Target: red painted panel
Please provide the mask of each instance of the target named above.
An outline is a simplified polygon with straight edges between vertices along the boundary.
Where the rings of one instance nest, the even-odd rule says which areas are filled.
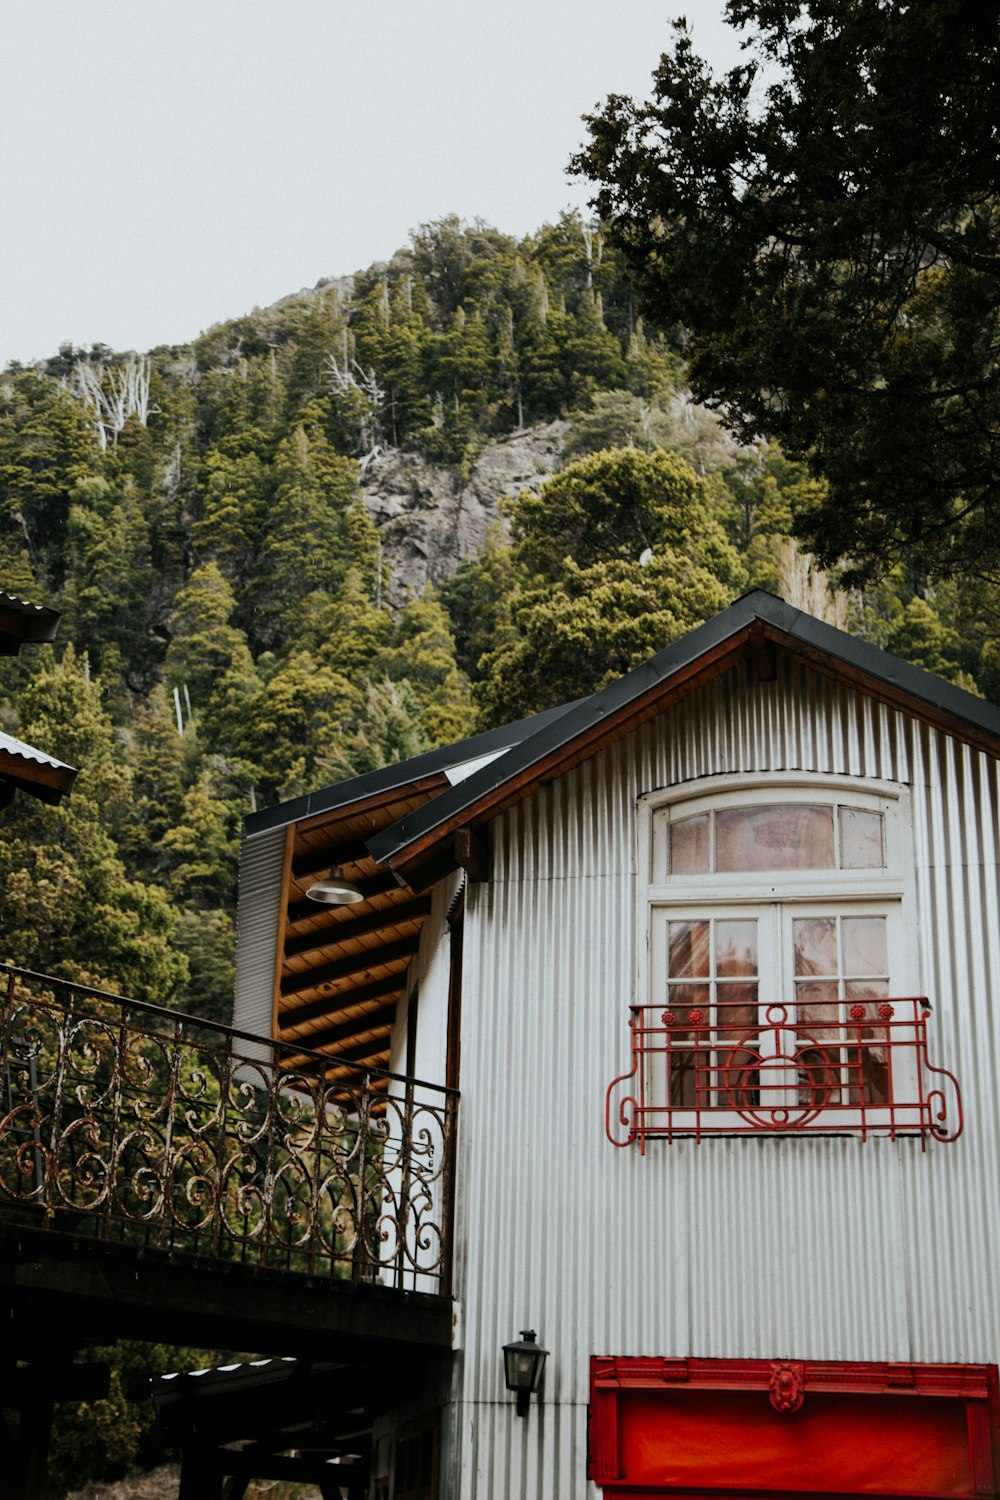
[[[728,1489],[841,1491],[877,1495],[933,1494],[966,1497],[972,1492],[965,1404],[941,1399],[817,1395],[806,1400],[799,1412],[781,1415],[774,1411],[766,1392],[677,1391],[669,1394],[635,1391],[623,1398],[618,1417],[623,1480],[633,1484],[681,1488],[708,1487]]]
[[[629,1358],[611,1357],[591,1360],[590,1477],[603,1486],[606,1500],[726,1496],[733,1500],[802,1500],[806,1497],[898,1497],[955,1500],[996,1495],[1000,1393],[995,1366]]]

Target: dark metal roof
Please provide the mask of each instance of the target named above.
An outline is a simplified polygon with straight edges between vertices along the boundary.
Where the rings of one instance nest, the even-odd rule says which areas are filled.
[[[17,655],[23,643],[48,643],[54,641],[61,613],[48,607],[33,604],[0,588],[0,655]]]
[[[369,840],[368,849],[377,863],[394,862],[407,847],[463,813],[473,817],[476,807],[522,773],[568,747],[600,721],[621,712],[699,661],[757,622],[775,628],[788,643],[885,685],[887,697],[908,699],[916,712],[921,706],[954,723],[956,733],[968,725],[979,743],[985,738],[994,742],[993,753],[1000,754],[1000,708],[788,605],[766,591],[754,590],[740,598],[728,609],[656,654],[648,661],[594,695],[540,718],[533,733],[525,736],[504,755]]]
[[[516,722],[384,767],[248,815],[244,821],[244,830],[247,837],[302,821],[322,813],[330,812],[409,785],[426,777],[445,773],[452,768],[485,755],[506,750],[567,713],[577,705],[568,703]]]

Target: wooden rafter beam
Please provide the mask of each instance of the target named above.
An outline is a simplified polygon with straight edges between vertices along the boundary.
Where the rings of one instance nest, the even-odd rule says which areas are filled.
[[[328,845],[318,849],[310,849],[292,859],[292,875],[294,879],[299,880],[306,876],[329,870],[333,867],[356,863],[369,857],[366,840],[355,838],[342,842],[332,842]]]
[[[422,919],[430,912],[430,897],[422,897],[382,908],[362,916],[329,921],[320,928],[314,928],[298,936],[289,938],[285,944],[285,958],[314,952],[330,946],[379,932],[388,927],[393,927]]]
[[[283,997],[310,991],[328,982],[333,982],[411,958],[418,948],[419,936],[415,936],[366,950],[323,966],[286,976],[281,983],[281,993]]]
[[[388,1057],[389,1050],[388,1043],[391,1032],[391,1024],[377,1029],[377,1034],[370,1039],[353,1047],[330,1051],[322,1049],[327,1062],[325,1072],[331,1067],[364,1064],[377,1065],[375,1059]],[[315,1056],[304,1056],[296,1051],[292,1043],[282,1061],[283,1068],[291,1066],[304,1073],[316,1071],[322,1066]],[[310,1048],[310,1052],[321,1049]],[[296,1060],[302,1058],[301,1064]]]
[[[392,1026],[395,1017],[396,1003],[393,1001],[349,1020],[291,1040],[282,1046],[294,1047],[299,1045],[315,1051],[347,1041],[365,1032]]]
[[[284,1032],[311,1021],[329,1016],[341,1010],[392,995],[397,997],[401,994],[405,980],[405,973],[399,972],[367,984],[328,994],[321,998],[282,1012],[278,1019],[278,1030]]]

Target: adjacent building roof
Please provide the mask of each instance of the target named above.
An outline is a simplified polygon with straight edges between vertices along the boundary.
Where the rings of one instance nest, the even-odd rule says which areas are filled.
[[[50,608],[33,604],[0,588],[0,655],[16,656],[24,643],[51,643],[55,638],[60,617],[59,612]]]
[[[0,802],[4,801],[3,794],[5,783],[8,793],[6,800],[9,801],[14,789],[19,789],[47,803],[58,803],[71,788],[77,773],[76,769],[0,730]]]
[[[254,882],[241,880],[240,931],[277,906],[278,914],[271,1009],[273,1034],[286,1043],[290,1060],[309,1048],[327,1055],[332,1072],[386,1065],[394,1013],[430,904],[429,887],[460,865],[474,877],[487,867],[482,826],[545,781],[559,776],[745,658],[763,681],[774,678],[776,650],[996,755],[1000,755],[1000,709],[757,590],[601,692],[504,728],[301,798],[246,819],[244,869]],[[305,897],[310,881],[337,865],[361,885],[366,900],[355,907],[321,908]],[[246,850],[284,830],[284,845],[264,873],[246,857]],[[280,881],[281,899],[264,905],[263,892]],[[258,975],[259,983],[270,988],[272,975]]]
[[[7,806],[17,789],[48,803],[58,803],[70,789],[77,773],[75,769],[6,733],[0,732],[0,807]],[[61,613],[53,609],[33,604],[8,591],[0,589],[0,656],[17,656],[24,643],[51,643],[55,638]]]

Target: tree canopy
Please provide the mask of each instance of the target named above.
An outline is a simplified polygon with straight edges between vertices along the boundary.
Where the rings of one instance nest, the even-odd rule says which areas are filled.
[[[506,572],[488,555],[480,575],[486,597],[491,582],[506,589],[498,610],[492,648],[479,663],[481,675],[475,689],[484,725],[516,718],[597,690],[726,606],[747,577],[720,521],[720,501],[710,485],[674,454],[628,449],[597,453],[575,463],[543,484],[538,495],[526,491],[507,505],[514,542]],[[466,569],[457,591],[468,598],[474,570]]]
[[[728,0],[727,21],[745,32],[746,62],[717,80],[694,51],[683,23],[655,72],[651,99],[644,103],[613,95],[589,122],[590,139],[573,164],[593,181],[610,240],[634,271],[646,308],[657,320],[689,329],[690,380],[696,396],[717,408],[744,439],[767,434],[829,481],[794,517],[798,534],[827,564],[846,556],[854,579],[876,576],[902,556],[929,574],[1000,574],[1000,452],[995,441],[1000,413],[1000,30],[996,7],[964,0]]]

